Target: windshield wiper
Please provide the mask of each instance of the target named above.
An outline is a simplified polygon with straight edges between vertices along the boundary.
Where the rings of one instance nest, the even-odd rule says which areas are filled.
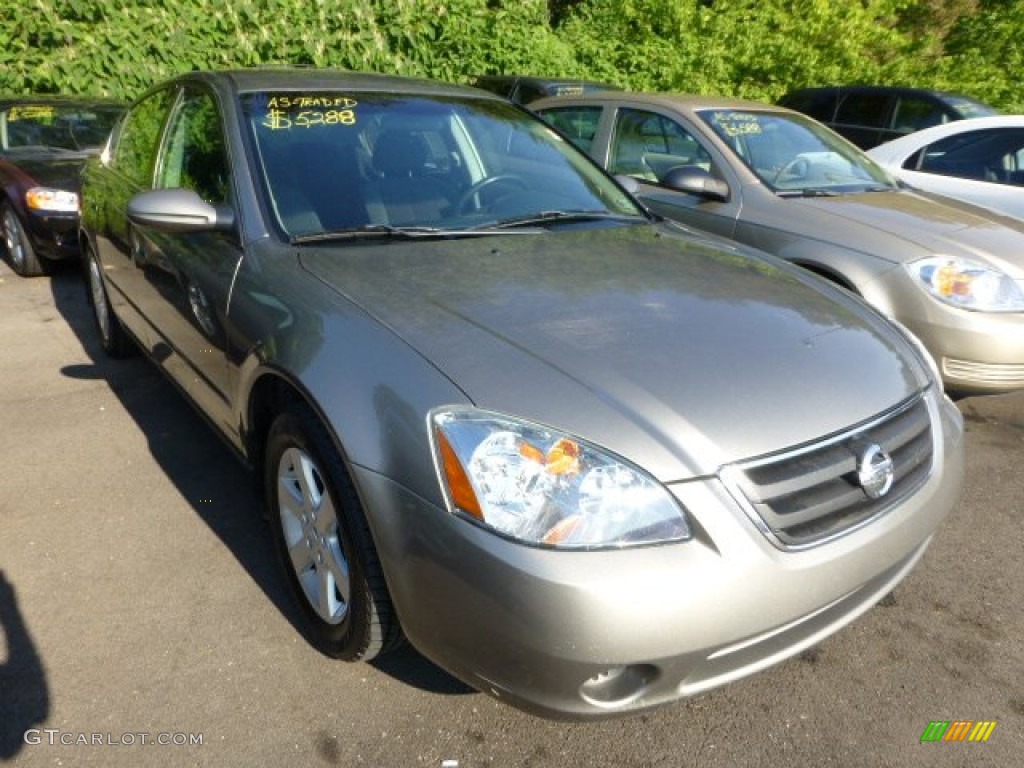
[[[624,214],[601,210],[547,210],[480,225],[474,228],[477,231],[487,231],[511,229],[535,226],[551,223],[581,222],[610,220],[617,221],[648,221],[642,215]]]
[[[380,224],[349,228],[292,236],[289,239],[290,244],[295,245],[368,239],[415,239],[469,237],[478,237],[494,233],[476,228],[468,229],[448,229],[437,227],[415,226],[396,226]]]
[[[807,189],[789,190],[776,190],[777,196],[785,198],[806,197],[804,198],[821,197],[832,197],[839,196],[843,193],[835,190],[822,188],[805,188]]]

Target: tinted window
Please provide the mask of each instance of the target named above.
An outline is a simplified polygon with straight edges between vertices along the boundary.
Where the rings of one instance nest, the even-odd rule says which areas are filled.
[[[940,103],[936,101],[916,96],[902,96],[897,98],[892,124],[893,130],[905,134],[951,121],[951,117]]]
[[[113,166],[133,181],[144,186],[149,186],[152,179],[157,149],[162,128],[176,91],[169,89],[164,89],[142,100],[130,110],[120,130],[113,158]]]
[[[869,127],[883,127],[885,120],[890,96],[884,94],[864,93],[853,93],[845,96],[839,105],[835,120],[839,124]]]
[[[971,131],[951,136],[933,143],[912,157],[905,166],[910,169],[959,177],[1018,185],[1024,184],[1024,128],[1008,128]]]
[[[942,98],[954,113],[963,118],[967,118],[998,115],[998,111],[978,101],[961,96],[945,94]]]
[[[787,107],[804,113],[824,122],[831,122],[834,116],[837,91],[829,89],[830,90],[818,90],[798,91],[785,97],[780,103]]]
[[[196,191],[206,202],[217,203],[225,201],[227,190],[228,167],[218,111],[212,96],[196,89],[187,88],[172,118],[168,131],[168,138],[156,184],[157,188],[171,188],[182,187]]]
[[[542,88],[536,85],[524,83],[520,83],[519,87],[512,99],[519,103],[526,104],[544,97],[546,94]]]

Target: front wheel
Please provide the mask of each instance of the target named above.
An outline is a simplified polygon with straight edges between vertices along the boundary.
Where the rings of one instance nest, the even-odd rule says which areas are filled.
[[[402,638],[364,514],[348,473],[322,425],[308,409],[301,409],[281,414],[271,426],[265,452],[264,487],[276,552],[296,599],[309,624],[314,643],[327,655],[349,661],[369,660],[397,645]]]
[[[118,358],[127,356],[131,350],[131,342],[111,308],[107,292],[102,277],[101,265],[92,249],[88,247],[85,253],[88,291],[88,297],[94,311],[94,315],[103,348],[111,357]]]
[[[0,208],[0,227],[2,227],[4,243],[12,269],[17,274],[24,277],[36,276],[45,274],[47,265],[37,254],[22,224],[10,202],[4,202]]]

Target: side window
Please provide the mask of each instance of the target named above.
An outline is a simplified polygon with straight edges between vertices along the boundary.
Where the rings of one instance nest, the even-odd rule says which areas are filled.
[[[898,97],[891,126],[895,131],[905,134],[943,123],[948,122],[950,118],[940,104],[917,97]]]
[[[681,166],[696,166],[711,173],[711,157],[690,132],[671,119],[654,113],[630,109],[622,109],[618,113],[613,134],[609,167],[609,172],[625,174],[647,181],[657,182],[664,178],[668,171]]]
[[[971,179],[1018,185],[1024,184],[1024,129],[997,129],[968,131],[936,141],[910,160],[918,160],[916,170]]]
[[[577,147],[586,152],[590,151],[597,132],[602,111],[602,107],[584,107],[567,107],[550,109],[543,112],[541,116],[550,124],[570,139]]]
[[[846,96],[839,105],[836,115],[835,122],[842,125],[870,127],[882,127],[885,121],[889,98],[888,94],[854,93]]]
[[[540,87],[533,85],[520,83],[519,87],[515,95],[514,100],[521,104],[528,104],[533,101],[543,98],[546,94]]]
[[[838,92],[832,89],[823,90],[798,91],[785,98],[781,103],[787,107],[804,113],[822,122],[829,122],[833,120]]]
[[[228,190],[228,165],[218,109],[212,95],[190,86],[185,91],[172,117],[156,181],[156,188],[184,188],[193,190],[209,203],[220,203],[226,199]]]
[[[175,95],[174,89],[164,89],[148,97],[131,108],[124,119],[113,154],[113,167],[141,186],[148,187],[151,183],[161,131]]]

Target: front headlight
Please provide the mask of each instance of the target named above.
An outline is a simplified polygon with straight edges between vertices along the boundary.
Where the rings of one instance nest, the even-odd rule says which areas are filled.
[[[979,262],[968,259],[936,256],[909,263],[907,267],[911,274],[928,293],[942,302],[967,310],[997,312],[1007,312],[1024,311],[1024,286],[999,270]]]
[[[529,544],[574,549],[608,548],[686,540],[693,536],[684,511],[666,489],[642,470],[588,443],[542,426],[475,409],[461,408],[440,410],[431,416],[431,433],[438,473],[450,508],[506,536]]]
[[[27,191],[25,196],[27,207],[33,210],[52,212],[78,212],[78,195],[73,192],[58,189],[41,187],[34,187]]]

